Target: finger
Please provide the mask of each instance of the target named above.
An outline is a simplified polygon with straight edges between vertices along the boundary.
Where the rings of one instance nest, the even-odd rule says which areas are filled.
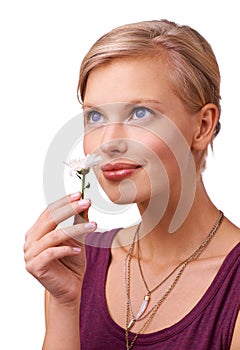
[[[62,207],[58,207],[52,210],[48,208],[42,213],[37,221],[30,230],[26,233],[26,243],[30,243],[41,238],[43,236],[49,232],[55,229],[59,223],[74,215],[87,209],[91,204],[89,200],[80,200],[70,203],[69,203]]]
[[[81,199],[81,200],[73,202],[62,207],[57,208],[52,210],[53,209],[49,207],[48,209],[53,221],[53,224],[57,225],[61,222],[76,214],[81,213],[87,209],[88,209],[91,204],[91,202],[87,199]]]
[[[34,231],[36,225],[37,227],[38,225],[40,220],[48,214],[59,208],[63,207],[66,205],[78,200],[80,200],[81,196],[81,192],[77,192],[63,197],[49,204],[47,208],[44,211],[39,217],[38,219],[31,228],[30,230],[33,229]]]
[[[33,275],[38,279],[42,279],[49,271],[49,267],[53,261],[69,256],[77,255],[81,253],[81,248],[77,246],[76,247],[68,246],[61,246],[57,247],[52,247],[45,250],[40,254],[35,257],[35,258],[30,260],[26,260],[26,270]]]
[[[64,228],[60,229],[53,230],[53,231],[45,235],[39,240],[34,242],[29,248],[30,249],[25,249],[25,257],[26,261],[33,259],[44,251],[50,248],[58,246],[64,243],[71,238],[78,242],[82,244],[84,242],[85,234],[95,231],[97,226],[95,222],[87,222],[85,223],[79,224]]]
[[[75,201],[78,200],[80,200],[81,196],[81,192],[78,191],[78,192],[73,193],[63,197],[51,203],[50,203],[48,207],[52,208],[50,209],[52,210],[65,206],[65,205]]]
[[[85,222],[89,221],[88,212],[89,212],[89,208],[87,208],[83,213],[79,214],[75,214],[74,219],[73,225],[79,224]]]

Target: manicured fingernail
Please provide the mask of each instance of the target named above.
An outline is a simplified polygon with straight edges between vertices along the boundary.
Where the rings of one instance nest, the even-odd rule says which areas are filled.
[[[88,199],[85,199],[81,200],[78,202],[81,208],[85,208],[89,206],[90,202]]]
[[[81,252],[81,248],[77,247],[73,247],[73,251],[76,253],[80,253]]]
[[[74,193],[70,195],[70,199],[74,201],[75,200],[79,198],[80,196],[80,192],[75,192],[77,193]]]
[[[88,231],[92,231],[96,229],[96,223],[94,222],[88,222],[84,224],[84,228]]]

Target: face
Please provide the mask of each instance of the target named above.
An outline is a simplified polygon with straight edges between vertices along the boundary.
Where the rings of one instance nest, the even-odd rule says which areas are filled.
[[[194,118],[179,99],[172,91],[169,79],[169,73],[162,61],[149,58],[142,58],[138,59],[117,59],[92,71],[88,79],[84,101],[85,136],[84,141],[85,153],[96,153],[102,156],[102,162],[96,170],[96,174],[101,185],[111,200],[118,203],[129,203],[134,202],[138,203],[149,202],[152,197],[160,196],[166,200],[176,200],[180,195],[183,171],[187,174],[192,161],[191,152],[191,143],[194,130]]]

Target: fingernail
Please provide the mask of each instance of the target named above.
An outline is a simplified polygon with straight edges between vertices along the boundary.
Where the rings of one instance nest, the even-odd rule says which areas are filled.
[[[94,222],[88,222],[84,224],[84,228],[88,231],[92,231],[95,230],[96,226],[96,223]]]
[[[77,247],[73,247],[73,251],[76,253],[80,253],[81,252],[81,248]]]
[[[77,193],[70,194],[70,199],[74,201],[75,200],[79,198],[80,196],[80,192],[75,192]]]
[[[90,202],[88,199],[85,199],[81,200],[78,202],[81,208],[84,208],[89,206]]]

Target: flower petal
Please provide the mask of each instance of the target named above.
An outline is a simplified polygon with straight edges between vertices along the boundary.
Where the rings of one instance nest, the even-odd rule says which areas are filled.
[[[93,166],[97,164],[102,158],[99,156],[95,154],[87,154],[85,158],[83,158],[73,159],[66,162],[67,161],[63,162],[70,168],[69,172],[72,177],[75,172],[83,173],[87,174]]]

